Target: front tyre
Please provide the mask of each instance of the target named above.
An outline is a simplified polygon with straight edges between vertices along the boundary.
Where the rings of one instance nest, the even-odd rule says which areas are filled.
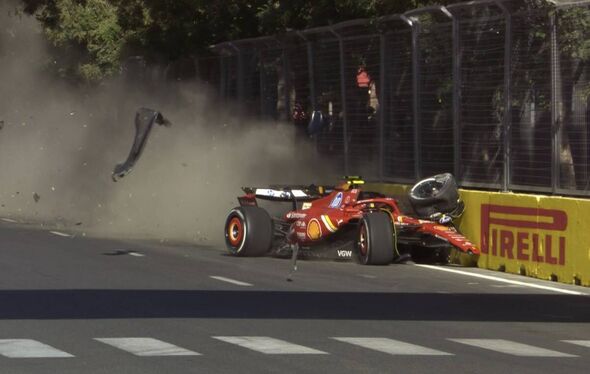
[[[237,256],[253,257],[265,255],[271,249],[273,229],[272,221],[267,211],[259,207],[247,206],[233,208],[228,215],[225,225],[225,241],[230,254]]]
[[[394,256],[394,237],[393,224],[388,213],[383,212],[373,212],[365,215],[361,221],[358,236],[357,246],[359,259],[362,264],[367,265],[386,265],[392,263]]]

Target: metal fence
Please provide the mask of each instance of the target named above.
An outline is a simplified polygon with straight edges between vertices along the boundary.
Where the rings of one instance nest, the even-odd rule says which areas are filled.
[[[198,59],[200,77],[215,89],[221,100],[236,100],[240,105],[241,115],[290,121],[303,132],[312,111],[319,110],[330,120],[322,132],[314,138],[318,157],[335,162],[338,174],[360,174],[368,179],[407,183],[436,173],[452,171],[462,186],[576,195],[589,195],[590,135],[590,80],[588,64],[590,57],[590,5],[587,0],[566,4],[545,3],[532,7],[529,2],[493,0],[482,0],[419,9],[374,20],[355,20],[327,27],[305,30],[276,36],[222,43],[213,47],[214,56]]]

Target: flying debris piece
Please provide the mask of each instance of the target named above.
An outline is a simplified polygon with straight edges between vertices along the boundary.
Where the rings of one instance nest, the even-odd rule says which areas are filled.
[[[294,273],[298,270],[297,264],[297,260],[299,249],[299,245],[300,244],[296,243],[292,246],[292,268],[287,277],[287,282],[292,282]]]
[[[171,126],[171,122],[166,119],[160,112],[146,108],[141,108],[136,112],[135,121],[136,135],[131,149],[127,159],[124,163],[116,165],[112,174],[112,179],[114,182],[130,173],[135,164],[139,158],[147,142],[148,137],[154,124],[163,125],[167,127]]]
[[[40,195],[39,194],[35,192],[34,194],[33,192],[33,198],[36,204],[40,199]]]

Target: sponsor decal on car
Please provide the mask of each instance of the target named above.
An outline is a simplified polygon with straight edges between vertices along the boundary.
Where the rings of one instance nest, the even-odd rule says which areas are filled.
[[[306,210],[311,208],[312,207],[312,203],[310,202],[304,202],[302,206],[302,210]]]
[[[352,257],[352,250],[337,250],[337,253],[338,257],[343,257],[348,258]]]
[[[338,192],[329,205],[330,208],[339,208],[342,203],[343,194],[342,192]]]
[[[566,265],[566,237],[560,234],[567,230],[568,217],[566,212],[561,210],[482,204],[481,209],[481,235],[482,241],[481,250],[483,254],[511,259],[556,265]]]
[[[295,212],[288,212],[286,216],[287,219],[302,219],[306,218],[307,214],[303,213]]]
[[[321,226],[319,222],[316,218],[314,218],[309,221],[307,228],[307,236],[312,240],[317,240],[321,238],[322,234]]]

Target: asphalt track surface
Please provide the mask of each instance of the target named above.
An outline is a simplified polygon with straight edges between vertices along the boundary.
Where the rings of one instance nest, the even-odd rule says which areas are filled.
[[[286,280],[290,267],[289,261],[271,258],[236,258],[225,255],[221,248],[199,248],[192,246],[172,246],[134,241],[120,241],[64,236],[0,221],[0,373],[415,373],[587,373],[590,366],[590,300],[590,289],[476,269],[398,265],[371,267],[348,263],[302,261],[291,283]]]

